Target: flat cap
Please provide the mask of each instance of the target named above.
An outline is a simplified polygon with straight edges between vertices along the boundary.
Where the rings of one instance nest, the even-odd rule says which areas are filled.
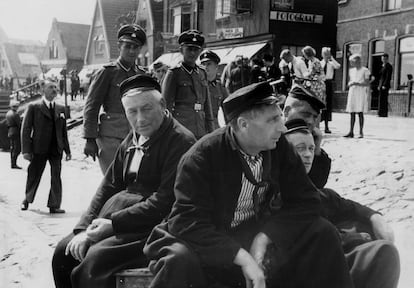
[[[231,121],[233,119],[237,117],[243,112],[250,110],[255,106],[263,104],[267,104],[270,105],[276,103],[277,99],[274,95],[273,89],[268,82],[259,82],[244,87],[237,90],[228,96],[223,102],[223,110],[227,121]]]
[[[156,79],[149,75],[145,74],[139,74],[128,78],[121,82],[120,87],[120,93],[122,97],[126,96],[127,95],[129,91],[134,90],[134,92],[140,92],[152,90],[156,90],[160,92],[161,92],[161,88],[160,85]]]
[[[143,28],[140,26],[136,24],[126,24],[121,27],[118,31],[118,41],[133,43],[141,46],[145,44],[146,42],[146,34]]]
[[[306,122],[302,119],[293,119],[285,122],[285,127],[286,125],[287,130],[285,133],[285,134],[289,134],[299,130],[303,130],[305,129],[309,131],[310,132]]]
[[[301,100],[308,102],[313,109],[320,114],[320,110],[325,108],[326,107],[324,102],[315,94],[311,90],[306,88],[302,85],[298,84],[294,84],[289,92],[288,96]]]
[[[205,50],[200,54],[199,59],[200,57],[200,62],[211,61],[216,62],[214,63],[219,64],[221,60],[219,56],[214,52],[210,50]]]
[[[197,30],[188,30],[181,33],[178,39],[178,43],[181,45],[193,46],[201,48],[204,44],[204,42],[205,40],[203,35]]]

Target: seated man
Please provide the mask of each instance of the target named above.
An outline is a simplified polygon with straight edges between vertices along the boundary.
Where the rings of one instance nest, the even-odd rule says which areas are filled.
[[[382,287],[386,288],[397,287],[399,277],[400,267],[398,251],[393,244],[394,237],[392,230],[379,213],[367,207],[353,201],[341,198],[335,191],[327,188],[323,188],[327,180],[322,181],[321,194],[322,207],[324,216],[339,229],[341,233],[342,243],[343,247],[354,283],[355,287]],[[302,160],[308,174],[313,167],[316,144],[309,128],[309,123],[302,119],[292,117],[295,119],[289,120],[285,123],[288,129],[285,134],[288,141],[292,143]],[[330,164],[330,160],[324,151],[323,154],[329,161],[329,167],[326,172],[329,176]],[[306,115],[307,109],[303,109],[301,114],[295,115]],[[300,93],[297,89],[294,93],[298,94]],[[310,113],[317,113],[314,109]],[[302,108],[311,106],[302,105]],[[297,107],[301,106],[297,103]],[[298,100],[305,102],[305,100]]]
[[[285,130],[280,109],[270,85],[265,81],[241,88],[224,100],[223,109],[229,124],[203,137],[183,156],[177,169],[177,176],[174,190],[176,198],[168,222],[159,225],[154,229],[143,251],[151,261],[150,268],[155,275],[151,288],[207,287],[214,284],[232,287],[266,287],[266,275],[272,275],[273,283],[268,283],[270,288],[280,284],[284,287],[353,287],[340,243],[340,238],[335,228],[327,221],[320,217],[320,202],[319,193],[309,180],[300,158],[282,135]],[[272,242],[276,248],[275,255],[277,262],[269,271],[264,271],[265,248]],[[269,206],[271,199],[280,193],[284,203],[273,215]]]
[[[166,108],[165,101],[160,92],[160,86],[155,78],[145,75],[135,75],[121,82],[122,103],[132,130],[121,144],[87,211],[81,218],[71,234],[58,243],[52,261],[53,271],[56,287],[95,287],[104,288],[115,287],[115,279],[113,273],[126,268],[147,266],[147,261],[142,251],[145,242],[153,227],[169,214],[174,199],[173,188],[177,165],[181,157],[195,141],[193,134],[171,117]]]

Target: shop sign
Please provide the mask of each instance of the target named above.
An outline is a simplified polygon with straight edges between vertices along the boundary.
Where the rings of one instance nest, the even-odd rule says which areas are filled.
[[[281,21],[294,22],[311,23],[322,24],[323,22],[323,16],[321,15],[311,14],[299,13],[280,11],[271,11],[270,14],[270,19],[272,20]]]
[[[294,6],[294,0],[271,0],[271,10],[276,10],[280,9],[285,10],[293,10]]]
[[[243,27],[239,27],[235,28],[221,28],[217,29],[216,34],[218,39],[228,39],[243,38],[244,34],[243,31]]]

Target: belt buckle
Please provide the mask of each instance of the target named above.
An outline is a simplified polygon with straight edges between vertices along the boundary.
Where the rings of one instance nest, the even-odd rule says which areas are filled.
[[[194,110],[196,111],[200,111],[202,107],[203,106],[199,103],[195,103],[194,106]]]

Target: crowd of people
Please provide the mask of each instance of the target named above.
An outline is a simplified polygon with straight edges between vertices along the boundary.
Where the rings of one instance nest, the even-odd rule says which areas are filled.
[[[341,197],[337,192],[325,187],[330,171],[331,159],[321,146],[323,136],[319,128],[321,113],[326,124],[324,133],[330,133],[327,123],[331,117],[328,101],[333,73],[339,66],[326,47],[323,51],[323,59],[319,61],[313,48],[308,46],[302,50],[304,58],[295,56],[288,50],[282,50],[280,64],[276,66],[274,57],[267,55],[250,69],[242,56],[223,70],[221,81],[217,77],[220,57],[211,50],[203,50],[204,36],[197,30],[184,31],[178,39],[183,59],[177,66],[169,68],[161,62],[153,64],[155,78],[137,66],[135,61],[146,40],[146,32],[137,24],[122,26],[118,32],[119,59],[97,71],[89,90],[84,109],[84,154],[99,160],[103,178],[88,208],[70,234],[58,243],[52,261],[53,274],[56,287],[115,287],[115,273],[123,269],[148,267],[154,276],[150,287],[362,287],[397,287],[400,269],[398,252],[394,244],[393,232],[381,214],[363,205]],[[42,86],[43,96],[41,101],[29,105],[21,127],[24,158],[30,160],[26,193],[20,209],[26,210],[33,201],[46,161],[52,166],[52,183],[48,205],[51,213],[62,213],[60,171],[63,151],[69,161],[71,157],[63,108],[54,101],[58,89],[54,81],[45,81]],[[349,110],[354,117],[361,105],[360,91],[367,86],[366,72],[355,62],[355,72],[351,72]],[[218,125],[219,109],[224,113],[225,126]],[[277,97],[280,88],[287,92],[284,98]]]

